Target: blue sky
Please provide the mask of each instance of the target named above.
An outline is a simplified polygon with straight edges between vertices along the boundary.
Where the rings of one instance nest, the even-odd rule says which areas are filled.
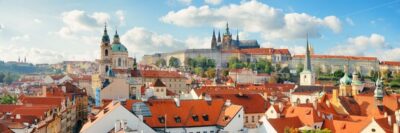
[[[158,52],[167,52],[189,48],[205,48],[209,47],[213,28],[222,30],[228,20],[232,33],[236,34],[237,29],[241,39],[256,39],[263,47],[288,48],[294,54],[301,54],[304,50],[306,32],[310,33],[310,40],[317,54],[328,54],[366,56],[375,56],[383,60],[393,60],[400,61],[400,0],[345,0],[328,1],[312,0],[264,0],[260,1],[230,0],[168,0],[164,1],[122,0],[117,1],[107,0],[96,1],[92,0],[71,0],[65,1],[43,0],[28,1],[16,0],[0,0],[0,60],[10,61],[27,56],[28,61],[35,63],[53,63],[65,60],[95,60],[99,55],[99,44],[102,33],[104,22],[108,22],[109,32],[112,37],[116,28],[122,39],[122,43],[127,46],[131,56],[135,56],[140,59],[142,55]]]

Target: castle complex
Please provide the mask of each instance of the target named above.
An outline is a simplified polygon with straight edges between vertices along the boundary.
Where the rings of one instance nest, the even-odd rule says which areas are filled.
[[[215,33],[215,30],[213,30],[212,39],[211,38],[210,48],[198,49],[189,49],[178,51],[166,53],[158,53],[151,55],[144,55],[141,63],[148,64],[155,64],[159,60],[165,60],[167,65],[169,63],[169,59],[172,57],[178,58],[180,62],[180,66],[184,67],[187,66],[187,60],[190,58],[195,58],[200,56],[215,60],[217,66],[222,67],[227,67],[228,60],[232,57],[236,57],[240,60],[249,62],[254,61],[261,59],[265,59],[272,62],[274,64],[278,63],[286,65],[291,58],[290,52],[286,49],[260,48],[260,46],[256,40],[240,40],[237,32],[236,39],[237,40],[233,39],[231,32],[230,33],[228,22],[226,25],[225,32],[221,35],[219,31],[217,37]]]

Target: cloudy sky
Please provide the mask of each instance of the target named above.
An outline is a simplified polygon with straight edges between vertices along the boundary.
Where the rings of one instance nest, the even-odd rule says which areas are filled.
[[[53,63],[65,60],[87,60],[92,61],[99,57],[99,48],[104,22],[108,23],[109,33],[113,36],[116,29],[120,35],[122,43],[129,48],[129,56],[140,58],[145,54],[150,54],[158,52],[167,52],[189,48],[209,48],[213,28],[222,32],[226,22],[230,24],[231,32],[235,34],[239,33],[240,39],[257,39],[262,47],[287,48],[294,54],[303,54],[306,34],[309,33],[311,43],[314,47],[317,54],[353,55],[362,56],[375,56],[383,60],[393,60],[400,61],[400,0],[352,0],[350,4],[348,0],[325,1],[315,0],[265,0],[261,1],[233,0],[167,0],[163,1],[135,0],[69,0],[65,1],[47,0],[24,1],[20,0],[0,0],[0,60],[10,61],[25,57],[31,63]]]

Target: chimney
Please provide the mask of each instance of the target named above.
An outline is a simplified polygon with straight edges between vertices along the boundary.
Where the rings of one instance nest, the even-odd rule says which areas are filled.
[[[125,120],[120,120],[121,124],[121,129],[125,130],[127,127],[126,127],[127,125],[127,121]]]
[[[66,93],[66,86],[62,86],[61,88],[64,93]]]
[[[388,124],[391,125],[392,125],[392,121],[390,115],[388,118]]]
[[[177,107],[180,107],[180,99],[178,98],[173,98],[175,102]]]
[[[21,119],[21,118],[20,114],[16,114],[15,119]]]
[[[225,106],[230,106],[231,105],[231,101],[232,100],[228,99],[225,101]]]
[[[314,110],[317,110],[318,101],[316,100],[313,101],[313,106]]]
[[[393,133],[399,133],[399,125],[395,124],[393,124]]]
[[[120,130],[121,126],[121,124],[120,120],[116,120],[115,122],[115,126],[114,129],[116,133]]]
[[[47,89],[47,87],[46,86],[42,86],[42,97],[46,97]]]
[[[338,90],[337,89],[333,89],[332,92],[332,103],[333,101],[335,105],[338,101]]]
[[[278,103],[279,111],[280,112],[284,111],[283,110],[283,103],[281,102]]]

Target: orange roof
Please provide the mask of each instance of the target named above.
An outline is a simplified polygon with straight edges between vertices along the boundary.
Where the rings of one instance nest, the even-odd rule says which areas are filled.
[[[141,70],[141,75],[145,78],[183,78],[185,77],[181,75],[176,71],[169,71],[153,70]]]
[[[211,97],[217,99],[221,99],[228,100],[232,101],[230,102],[237,105],[241,105],[245,108],[244,109],[245,114],[258,113],[265,113],[268,108],[269,108],[270,104],[267,100],[266,100],[259,94],[210,94]]]
[[[305,107],[299,106],[291,106],[286,110],[285,117],[299,117],[300,120],[304,125],[311,126],[315,123],[318,122],[322,122],[323,120],[320,115],[319,117],[318,114],[316,110],[312,107],[303,106]]]
[[[0,104],[0,113],[10,112],[16,109],[17,108],[19,108],[23,106],[24,105],[20,105],[6,104]]]
[[[224,110],[225,105],[223,99],[211,100],[213,101],[208,102],[204,100],[180,100],[180,105],[178,108],[174,100],[150,100],[144,103],[149,107],[152,117],[144,117],[144,121],[152,128],[161,128],[165,126],[170,127],[188,127],[209,126],[213,126],[217,125],[221,115]],[[129,110],[133,109],[131,108],[132,103],[141,102],[137,100],[127,100],[125,107]],[[167,123],[160,122],[164,120]]]
[[[288,117],[284,118],[270,119],[268,119],[268,121],[274,128],[278,133],[282,133],[284,132],[285,128],[298,128],[302,127],[302,124],[299,118],[300,117]]]
[[[400,62],[394,61],[382,61],[381,60],[380,65],[396,66],[400,66]]]
[[[58,80],[62,79],[65,75],[54,75],[50,76],[53,80]]]
[[[339,59],[354,60],[363,60],[372,61],[376,61],[379,60],[375,57],[370,57],[354,56],[350,56],[334,55],[311,55],[311,58],[315,58],[330,59]],[[304,55],[294,55],[294,58],[304,58]]]
[[[61,102],[66,98],[62,97],[33,97],[23,96],[25,97],[20,97],[19,100],[24,104],[42,105],[49,105],[53,107],[59,107],[61,106]]]

